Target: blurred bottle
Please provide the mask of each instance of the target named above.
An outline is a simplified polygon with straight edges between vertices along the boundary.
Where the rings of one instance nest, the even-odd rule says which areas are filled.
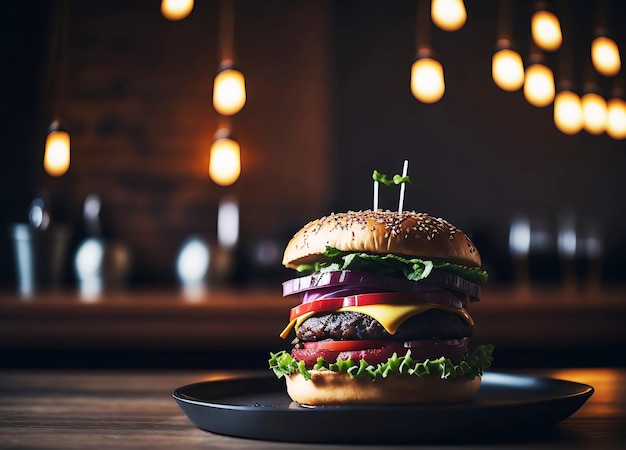
[[[96,194],[91,194],[86,197],[83,206],[83,219],[86,237],[79,245],[75,255],[74,264],[82,299],[86,301],[97,300],[104,290],[118,289],[125,287],[131,270],[132,262],[131,254],[127,246],[122,242],[109,236],[105,232],[102,220],[102,203],[100,197]]]
[[[557,237],[557,246],[561,268],[561,272],[563,287],[569,292],[576,290],[577,279],[576,266],[576,258],[578,247],[578,241],[575,216],[571,213],[565,213],[560,216]]]

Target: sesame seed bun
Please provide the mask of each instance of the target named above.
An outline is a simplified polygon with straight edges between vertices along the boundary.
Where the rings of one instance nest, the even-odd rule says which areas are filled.
[[[386,378],[378,378],[374,380],[367,377],[361,378],[350,378],[349,374],[329,371],[310,371],[311,379],[307,380],[298,372],[286,377],[287,392],[294,402],[306,405],[384,404],[447,404],[471,401],[475,396],[481,383],[481,377],[477,376],[472,381],[465,378],[443,379],[433,376],[418,377],[413,375],[390,375]]]
[[[310,264],[324,259],[323,254],[327,245],[348,252],[363,252],[377,254],[393,254],[430,259],[443,260],[471,267],[481,267],[481,257],[471,240],[460,230],[445,220],[422,213],[408,211],[400,213],[387,210],[367,210],[333,214],[310,222],[297,232],[289,242],[284,252],[283,263],[286,267],[295,269],[299,264]]]

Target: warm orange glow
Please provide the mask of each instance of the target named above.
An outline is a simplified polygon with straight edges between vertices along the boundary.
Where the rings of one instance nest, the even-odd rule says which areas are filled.
[[[613,98],[607,102],[607,116],[606,131],[609,136],[615,139],[626,139],[626,102],[619,98]]]
[[[215,140],[212,145],[210,150],[209,171],[210,178],[217,184],[223,186],[227,186],[231,185],[237,181],[241,173],[240,150],[240,146],[238,142],[229,137],[222,137]]]
[[[583,117],[580,97],[575,93],[571,91],[562,91],[557,94],[554,101],[554,121],[557,128],[565,134],[572,135],[581,131],[583,127]]]
[[[591,134],[600,134],[604,132],[606,128],[607,110],[607,104],[603,97],[594,93],[586,93],[581,99],[583,111],[584,125],[584,129]]]
[[[241,110],[245,104],[246,100],[245,76],[239,71],[234,69],[226,69],[219,72],[216,76],[214,81],[213,100],[213,104],[216,111],[220,114],[226,116],[230,116],[235,114]]]
[[[44,170],[51,176],[57,177],[63,175],[69,170],[70,162],[70,137],[67,131],[54,130],[48,134],[45,145],[44,160]]]
[[[557,369],[548,374],[552,378],[559,379],[581,383],[593,386],[595,391],[592,397],[585,404],[577,414],[584,414],[588,417],[592,417],[596,419],[607,417],[620,418],[619,399],[623,398],[624,386],[620,381],[620,376],[616,369],[601,368],[577,369]]]
[[[463,0],[432,0],[431,7],[431,15],[433,23],[441,29],[445,31],[455,31],[461,28],[466,23],[467,17],[467,12]]]
[[[606,76],[613,76],[618,74],[621,68],[621,60],[618,47],[615,41],[605,36],[601,36],[594,39],[591,46],[591,55],[594,68],[600,73]]]
[[[553,13],[545,10],[541,10],[534,13],[531,20],[531,31],[534,42],[542,49],[548,51],[555,51],[559,49],[562,43],[562,37],[561,26],[558,17]]]
[[[161,12],[164,17],[172,21],[176,21],[181,20],[185,18],[192,12],[194,5],[194,0],[162,0],[161,5]]]
[[[524,85],[524,69],[521,56],[515,51],[511,49],[503,49],[498,51],[493,55],[492,62],[492,77],[497,86],[506,91],[517,91]]]
[[[414,96],[419,100],[425,103],[434,103],[440,100],[443,96],[445,92],[445,85],[443,67],[439,62],[431,58],[423,58],[414,62],[412,66],[411,77],[411,90]]]
[[[550,105],[554,99],[555,95],[555,85],[553,72],[546,66],[542,64],[533,64],[527,68],[525,75],[524,90],[524,95],[527,101],[531,104],[538,107],[544,107]]]

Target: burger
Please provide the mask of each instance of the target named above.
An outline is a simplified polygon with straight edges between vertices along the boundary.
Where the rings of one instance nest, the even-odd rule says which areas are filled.
[[[300,303],[291,310],[288,324],[281,334],[284,339],[294,332],[293,348],[270,354],[269,365],[279,379],[285,377],[287,392],[292,400],[303,405],[382,404],[440,404],[470,401],[477,393],[483,371],[491,365],[493,346],[482,345],[470,351],[469,342],[475,324],[467,309],[469,304],[479,300],[481,285],[487,281],[487,274],[481,267],[480,254],[468,236],[444,219],[413,211],[397,212],[379,209],[331,214],[308,223],[293,236],[284,252],[283,265],[300,272],[300,276],[283,283],[283,296],[300,296]]]

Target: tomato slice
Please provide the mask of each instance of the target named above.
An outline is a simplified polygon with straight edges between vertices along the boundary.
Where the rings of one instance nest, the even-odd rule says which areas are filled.
[[[304,349],[311,349],[337,351],[348,351],[379,348],[388,347],[399,347],[403,348],[403,341],[396,342],[387,340],[342,340],[338,341],[301,342],[301,344]]]
[[[344,360],[350,359],[354,361],[365,359],[368,363],[373,364],[384,362],[395,353],[400,356],[404,355],[410,348],[412,357],[416,360],[435,359],[443,356],[449,358],[455,363],[463,359],[468,350],[468,338],[446,340],[428,339],[409,341],[359,340],[306,342],[299,343],[291,352],[292,356],[298,360],[304,361],[307,368],[312,368],[318,357],[322,357],[329,363],[335,362],[337,358]]]
[[[295,307],[290,310],[290,321],[310,312],[317,313],[331,311],[350,306],[366,306],[380,304],[395,304],[400,305],[421,304],[430,303],[459,309],[463,308],[463,302],[455,296],[440,290],[429,292],[388,292],[360,294],[343,297],[320,299],[301,304]]]

